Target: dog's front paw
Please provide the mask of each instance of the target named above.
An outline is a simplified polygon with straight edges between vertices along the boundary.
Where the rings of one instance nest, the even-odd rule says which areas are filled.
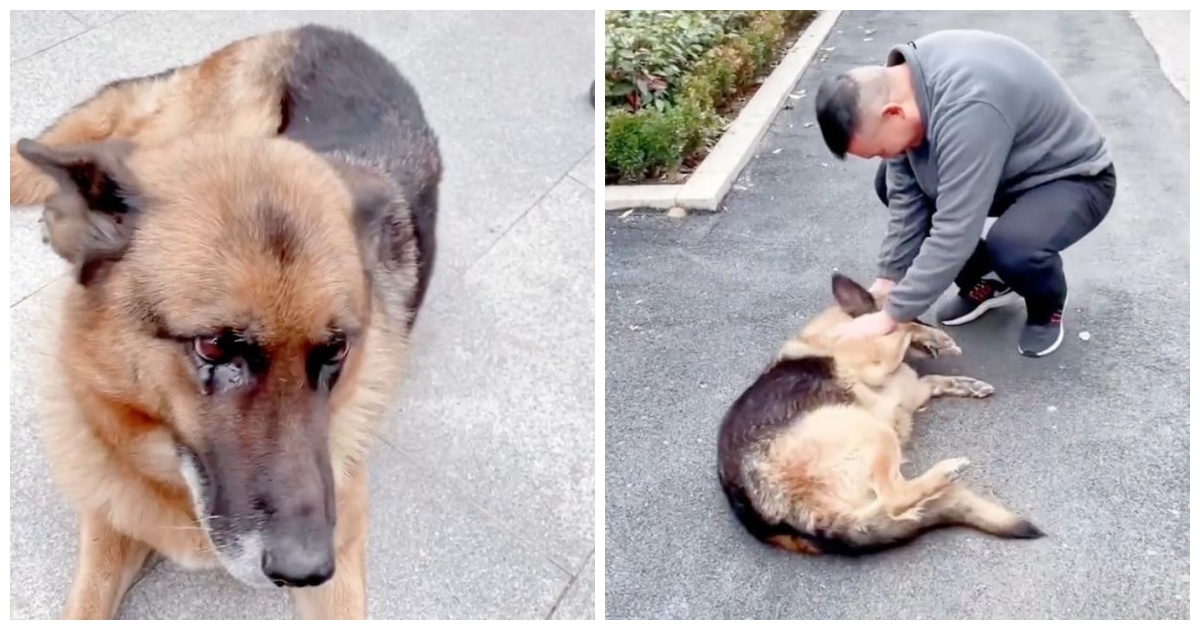
[[[957,356],[962,354],[962,350],[948,334],[943,331],[932,328],[925,328],[912,344],[933,358],[944,356]]]
[[[958,480],[970,465],[969,459],[961,457],[944,460],[938,465],[942,473],[945,475],[946,479],[952,482]]]
[[[990,396],[995,393],[995,388],[991,385],[985,382],[969,377],[954,377],[955,387],[959,388],[965,395],[977,398],[985,398]]]

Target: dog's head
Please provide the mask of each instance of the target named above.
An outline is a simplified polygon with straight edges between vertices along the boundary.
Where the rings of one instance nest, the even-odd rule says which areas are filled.
[[[852,378],[867,374],[879,374],[880,370],[887,370],[909,351],[913,324],[900,324],[895,331],[886,335],[862,340],[847,340],[835,338],[829,333],[835,328],[860,316],[876,312],[881,308],[882,296],[874,295],[858,283],[843,274],[834,274],[832,280],[833,303],[813,318],[793,337],[784,344],[780,356],[786,358],[796,358],[813,355],[833,357],[842,375]]]
[[[176,440],[180,469],[198,518],[225,567],[239,580],[255,586],[319,584],[334,571],[335,482],[330,453],[331,412],[351,394],[371,321],[372,305],[368,266],[374,264],[384,210],[391,200],[382,190],[355,189],[319,156],[290,141],[197,136],[147,150],[116,141],[69,147],[50,147],[24,139],[17,145],[21,155],[57,180],[59,191],[46,203],[45,220],[51,247],[74,266],[78,284],[69,312],[70,356],[94,388],[168,430]]]

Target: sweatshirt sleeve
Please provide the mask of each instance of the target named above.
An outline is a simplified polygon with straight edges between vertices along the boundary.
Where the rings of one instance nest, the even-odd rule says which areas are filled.
[[[940,123],[934,142],[937,149],[938,192],[929,234],[902,280],[891,291],[885,309],[897,322],[912,321],[933,304],[952,282],[976,247],[1010,152],[1014,133],[1006,119],[989,103],[973,102],[950,114]]]
[[[929,206],[928,198],[919,187],[907,157],[901,156],[891,159],[887,164],[887,191],[889,220],[879,255],[877,277],[897,281],[901,279],[917,254],[928,231],[933,208]]]

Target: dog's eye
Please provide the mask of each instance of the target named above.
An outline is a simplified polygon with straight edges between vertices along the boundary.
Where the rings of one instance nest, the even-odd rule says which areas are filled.
[[[349,344],[345,338],[339,336],[327,344],[324,350],[325,358],[325,362],[329,364],[337,364],[342,362],[348,354]]]
[[[229,359],[229,345],[221,336],[204,336],[193,339],[193,348],[196,355],[203,360],[209,363],[222,363]]]

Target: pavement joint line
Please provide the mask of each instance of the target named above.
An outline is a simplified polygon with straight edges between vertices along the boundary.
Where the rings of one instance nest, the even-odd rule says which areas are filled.
[[[584,162],[595,150],[595,146],[594,145],[588,149],[581,158],[574,163],[568,172],[567,176],[576,182],[589,188],[590,190],[595,184],[595,182],[584,182],[573,175],[575,168]],[[595,174],[593,168],[593,176]]]
[[[75,39],[97,28],[110,23],[121,16],[110,21],[97,26],[89,26],[74,16],[67,11],[63,11],[72,20],[84,26],[84,30],[60,40],[44,48],[38,50],[30,54],[10,62],[10,67],[35,57],[45,52]]]
[[[576,583],[582,575],[587,566],[589,560],[593,558],[595,554],[595,548],[594,545],[591,551],[581,564],[580,568],[572,576],[555,601],[545,619],[551,620],[566,597]]]
[[[16,302],[10,304],[10,312],[27,300],[37,295],[48,288],[56,282],[66,276],[67,272],[64,271],[55,275],[42,285],[33,291],[17,300]]]
[[[68,10],[62,11],[71,19],[84,27],[89,30],[93,27],[75,15],[72,11]]]
[[[710,152],[684,183],[671,185],[651,184],[627,186],[617,185],[605,186],[605,211],[636,209],[666,210],[678,206],[688,210],[717,212],[736,179],[755,155],[756,150],[791,92],[809,68],[842,14],[842,10],[822,10],[806,27],[792,47],[762,83],[751,99],[747,102]]]
[[[526,218],[532,209],[536,207],[556,188],[566,180],[581,185],[578,181],[569,176],[578,161],[574,161],[555,180],[540,193],[536,199],[520,212],[516,218],[500,232],[496,239],[492,241],[484,251],[467,265],[462,271],[437,297],[448,293],[459,286],[476,266],[493,251],[500,242],[506,238],[513,228]],[[594,150],[594,145],[587,150]]]

